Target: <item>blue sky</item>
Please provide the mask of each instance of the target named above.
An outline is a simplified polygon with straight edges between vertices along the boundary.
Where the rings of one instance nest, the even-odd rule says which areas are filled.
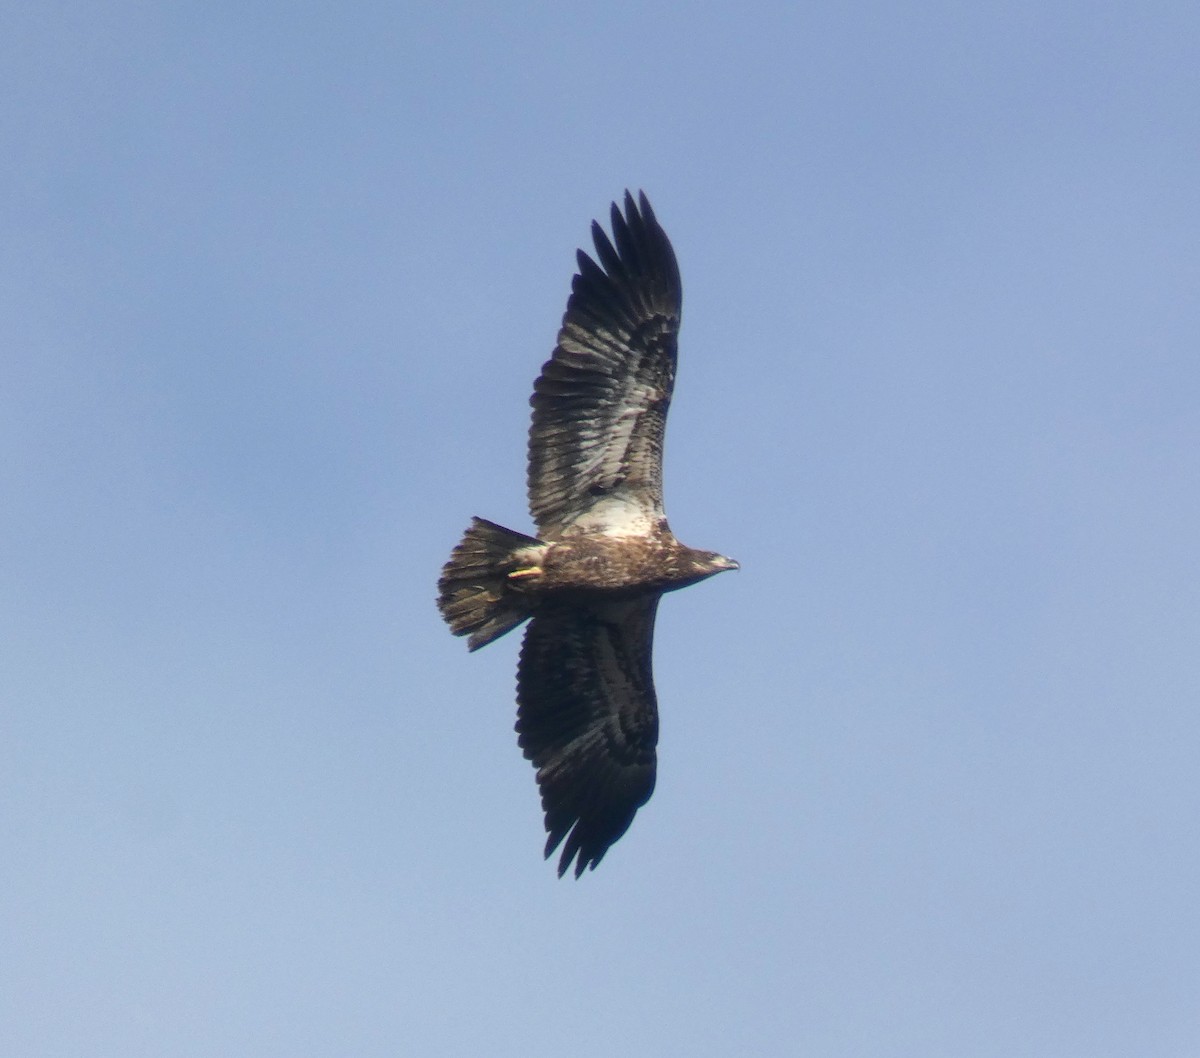
[[[163,4],[10,4],[3,36],[0,462],[0,843],[0,1052],[33,1056],[791,1054],[932,1058],[1185,1058],[1200,1049],[1200,567],[1200,210],[1200,15],[1193,4],[497,5]],[[473,513],[525,530],[524,445],[531,381],[553,345],[578,247],[625,187],[646,189],[678,252],[685,290],[679,383],[668,432],[666,504],[682,540],[738,557],[742,570],[667,599],[660,611],[655,666],[663,722],[658,792],[600,868],[576,884],[544,864],[537,790],[512,734],[516,635],[470,657],[432,605],[437,571]]]

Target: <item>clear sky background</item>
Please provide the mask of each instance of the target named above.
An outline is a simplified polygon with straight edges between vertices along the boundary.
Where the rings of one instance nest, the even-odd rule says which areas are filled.
[[[1200,1045],[1200,14],[1195,3],[501,4],[143,3],[7,4],[0,39],[3,144],[0,258],[0,1053],[13,1056],[800,1055],[936,1058],[1195,1058]],[[668,598],[660,610],[655,667],[663,720],[658,792],[594,874],[560,882],[544,860],[537,789],[513,736],[516,634],[470,657],[433,606],[437,571],[473,513],[526,531],[524,446],[531,382],[550,351],[587,228],[626,187],[645,189],[678,251],[685,289],[679,382],[668,432],[666,503],[680,538],[739,558],[743,569]]]

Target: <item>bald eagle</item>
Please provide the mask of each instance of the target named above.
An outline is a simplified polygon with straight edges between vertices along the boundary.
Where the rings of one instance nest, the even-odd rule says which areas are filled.
[[[563,845],[557,871],[560,877],[574,864],[575,878],[597,865],[655,789],[658,716],[651,657],[655,615],[660,596],[739,565],[721,554],[688,548],[673,537],[664,513],[662,491],[663,434],[675,378],[682,286],[675,254],[645,195],[625,193],[623,213],[615,202],[611,209],[612,241],[597,222],[591,225],[598,263],[582,250],[555,350],[534,385],[528,456],[528,498],[538,536],[528,536],[476,517],[441,572],[438,605],[451,630],[476,650],[529,619],[518,666],[518,743],[536,769],[547,833],[546,858]]]

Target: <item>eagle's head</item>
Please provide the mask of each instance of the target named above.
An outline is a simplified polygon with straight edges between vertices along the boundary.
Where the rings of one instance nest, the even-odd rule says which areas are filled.
[[[672,587],[684,587],[698,582],[723,571],[740,569],[739,562],[714,552],[686,548],[676,560]]]
[[[739,563],[735,560],[714,552],[701,552],[703,563],[710,575],[720,572],[740,569]]]

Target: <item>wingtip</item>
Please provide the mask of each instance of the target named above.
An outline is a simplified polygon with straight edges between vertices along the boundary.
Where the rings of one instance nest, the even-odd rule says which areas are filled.
[[[571,862],[574,857],[574,851],[565,848],[560,855],[556,868],[556,874],[559,879],[563,878],[571,866]],[[549,860],[555,851],[555,847],[548,846],[544,853],[544,859]],[[581,869],[577,864],[575,874],[576,879],[580,876]]]
[[[647,222],[654,222],[654,213],[648,198],[644,190],[638,189],[635,199],[634,191],[627,188],[623,195],[623,207],[614,201],[611,205],[611,212],[614,217],[621,216],[623,220],[630,221],[639,218]]]
[[[644,221],[648,224],[652,224],[656,223],[655,215],[645,191],[639,189],[638,196],[638,200],[640,211]]]
[[[575,880],[580,879],[585,871],[589,869],[594,870],[600,858],[589,858],[583,855],[582,851],[574,850],[564,850],[557,865],[556,872],[559,879],[563,878],[572,868],[572,860],[574,860],[573,875]]]
[[[544,859],[549,860],[565,839],[566,843],[561,851],[556,869],[558,879],[565,877],[571,870],[575,879],[581,878],[586,869],[594,870],[608,849],[601,851],[598,855],[586,852],[577,841],[573,843],[571,833],[559,834],[552,830],[548,836],[544,851]]]

